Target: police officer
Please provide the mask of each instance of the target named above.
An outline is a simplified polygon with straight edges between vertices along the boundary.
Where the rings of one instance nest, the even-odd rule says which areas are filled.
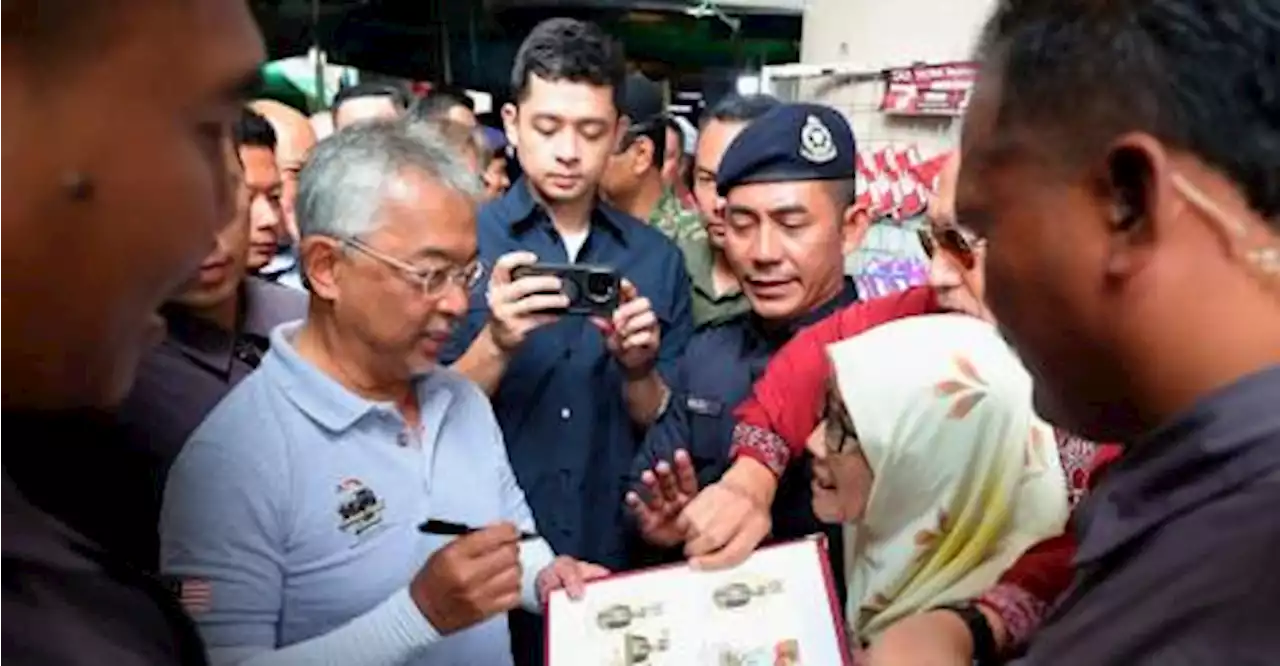
[[[718,480],[727,468],[734,425],[733,407],[745,397],[771,357],[799,329],[858,299],[853,282],[844,276],[844,256],[858,246],[866,232],[865,216],[855,207],[854,160],[856,147],[852,130],[843,115],[828,107],[810,104],[786,104],[769,111],[744,129],[728,147],[717,175],[717,191],[726,198],[724,252],[750,303],[751,311],[723,323],[702,329],[692,339],[673,379],[671,405],[646,437],[633,468],[633,491],[626,498],[645,540],[659,547],[674,547],[686,539],[675,521],[657,519],[654,512],[672,503],[660,501],[681,487],[687,493]],[[783,475],[773,506],[774,536],[782,540],[826,530],[811,512],[808,465],[795,465]],[[690,458],[698,479],[676,480],[672,468],[688,471]]]

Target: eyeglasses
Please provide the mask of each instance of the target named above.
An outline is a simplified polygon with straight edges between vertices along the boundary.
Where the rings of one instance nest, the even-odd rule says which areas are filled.
[[[440,269],[430,269],[416,267],[376,250],[359,240],[350,238],[342,240],[343,245],[358,251],[395,269],[404,277],[427,295],[439,294],[447,285],[452,284],[468,290],[477,285],[484,272],[481,262],[473,262],[465,266]]]
[[[861,447],[856,430],[834,377],[829,377],[826,400],[823,408],[822,420],[826,422],[826,446],[829,454],[840,454],[857,452]]]
[[[922,227],[917,230],[919,241],[927,257],[932,259],[939,250],[944,251],[957,259],[965,270],[973,270],[976,265],[975,250],[983,245],[981,239],[972,238],[957,225],[946,225],[935,230],[930,227]]]

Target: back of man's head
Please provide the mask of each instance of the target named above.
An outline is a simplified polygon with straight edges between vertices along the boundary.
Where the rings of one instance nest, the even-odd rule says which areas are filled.
[[[532,76],[549,81],[567,81],[611,88],[616,107],[621,108],[626,72],[626,63],[620,46],[596,24],[565,18],[552,18],[538,24],[519,47],[512,70],[511,86],[517,105],[525,97]]]
[[[451,119],[457,122],[464,122],[460,116],[464,114],[470,116],[469,120],[474,124],[475,116],[475,103],[463,90],[452,86],[434,87],[424,96],[414,101],[409,110],[408,117],[415,121],[422,121],[427,122],[447,118]]]
[[[702,120],[703,125],[713,120],[728,123],[746,123],[754,120],[781,104],[777,98],[766,94],[741,95],[737,94],[730,94],[722,98],[705,113]]]
[[[332,106],[332,114],[336,131],[355,123],[370,120],[391,118],[399,115],[405,110],[407,103],[405,93],[396,86],[379,83],[362,83],[342,88],[335,96]]]

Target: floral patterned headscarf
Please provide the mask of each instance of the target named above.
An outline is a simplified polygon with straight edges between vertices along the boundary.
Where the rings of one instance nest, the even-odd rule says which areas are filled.
[[[893,322],[828,347],[834,375],[832,385],[835,410],[825,421],[826,440],[845,452],[860,450],[873,474],[865,510],[857,522],[845,526],[846,576],[849,588],[847,618],[856,637],[867,641],[900,617],[935,606],[971,598],[990,586],[1029,546],[1063,531],[1068,515],[1067,491],[1053,432],[1032,410],[1031,380],[1018,359],[990,324],[964,315],[930,315]]]

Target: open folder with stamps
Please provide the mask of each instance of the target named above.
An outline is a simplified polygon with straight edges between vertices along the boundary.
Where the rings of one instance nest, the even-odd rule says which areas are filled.
[[[572,602],[562,590],[552,594],[547,607],[547,666],[834,666],[851,664],[823,537],[814,537],[761,548],[736,568],[718,571],[698,571],[681,564],[621,574],[588,583],[583,599]]]

